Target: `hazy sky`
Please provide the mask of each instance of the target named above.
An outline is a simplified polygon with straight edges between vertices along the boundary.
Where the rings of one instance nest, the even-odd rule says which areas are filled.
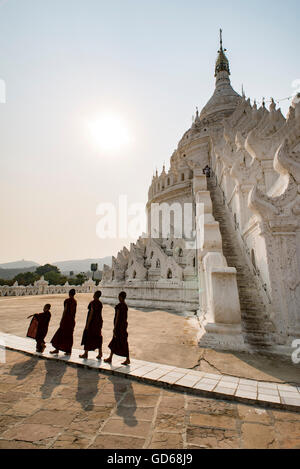
[[[299,55],[299,28],[300,0],[205,1],[192,0],[0,0],[0,78],[6,82],[6,104],[0,104],[0,196],[1,225],[0,263],[24,258],[40,262],[112,255],[129,240],[101,240],[96,235],[96,206],[102,202],[117,202],[119,194],[127,194],[129,202],[146,202],[148,189],[154,170],[169,159],[183,133],[190,125],[196,106],[203,107],[212,94],[214,87],[214,64],[218,47],[219,27],[224,29],[224,45],[228,50],[234,88],[240,93],[242,82],[248,97],[260,99],[264,96],[278,99],[293,95],[292,81],[300,78]],[[113,115],[121,119],[131,140],[115,151],[102,149],[87,131],[87,122],[94,123],[97,115]],[[282,109],[286,113],[289,102],[283,102]]]

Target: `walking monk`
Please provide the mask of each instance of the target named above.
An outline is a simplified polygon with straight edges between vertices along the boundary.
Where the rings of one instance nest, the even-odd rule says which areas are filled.
[[[81,345],[84,345],[84,353],[78,357],[82,358],[87,359],[89,351],[99,350],[99,355],[98,353],[97,359],[102,359],[102,327],[103,323],[102,316],[102,304],[99,299],[101,296],[101,291],[96,291],[93,296],[94,300],[89,303],[88,308],[88,312],[86,324],[85,329],[83,333]]]
[[[64,301],[64,309],[62,317],[59,328],[53,337],[51,342],[55,350],[49,352],[53,354],[57,354],[61,351],[65,351],[65,355],[71,355],[72,348],[73,344],[73,334],[75,326],[75,317],[76,313],[77,303],[74,297],[76,292],[74,288],[69,291],[69,298]]]
[[[119,295],[119,304],[115,308],[114,326],[113,337],[108,347],[111,349],[110,356],[104,360],[107,363],[111,363],[113,355],[114,354],[121,356],[126,357],[126,360],[121,365],[129,365],[130,363],[128,342],[127,338],[128,338],[127,328],[128,324],[127,319],[128,308],[125,302],[126,294],[123,290]]]
[[[43,353],[46,346],[44,339],[46,337],[51,316],[50,310],[51,306],[50,304],[45,304],[44,308],[42,313],[32,315],[28,316],[27,320],[32,317],[32,319],[27,332],[27,336],[36,340],[36,352]]]

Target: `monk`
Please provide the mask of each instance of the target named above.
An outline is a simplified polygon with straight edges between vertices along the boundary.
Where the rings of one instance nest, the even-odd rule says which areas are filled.
[[[74,288],[69,291],[69,298],[64,301],[64,309],[62,317],[59,328],[53,337],[51,341],[52,344],[55,349],[49,353],[53,354],[57,354],[61,351],[65,351],[65,355],[71,355],[72,348],[73,344],[73,334],[75,326],[75,319],[77,304],[77,302],[74,297],[76,293]]]
[[[44,312],[28,316],[27,320],[32,317],[32,319],[27,332],[27,336],[36,340],[36,351],[40,353],[44,352],[46,345],[44,340],[47,334],[48,330],[49,323],[51,318],[50,310],[51,306],[50,304],[45,304],[42,311]]]
[[[88,312],[86,324],[85,329],[83,333],[81,345],[85,346],[83,355],[79,355],[80,358],[87,359],[88,357],[88,352],[98,349],[99,353],[96,358],[100,360],[102,357],[102,328],[103,324],[102,315],[102,304],[99,299],[101,296],[101,291],[96,291],[93,296],[94,300],[89,303],[88,308]]]
[[[119,295],[119,304],[115,308],[114,326],[113,337],[108,347],[110,348],[111,352],[109,357],[104,360],[107,363],[111,363],[113,355],[114,354],[121,356],[126,357],[126,360],[121,365],[129,365],[130,363],[128,341],[128,336],[127,329],[128,325],[127,318],[128,308],[125,302],[126,296],[126,292],[122,291]]]

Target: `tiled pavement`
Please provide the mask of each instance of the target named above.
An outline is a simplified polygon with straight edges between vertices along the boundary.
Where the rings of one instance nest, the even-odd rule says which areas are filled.
[[[95,359],[95,353],[90,353],[90,360],[79,359],[80,350],[73,349],[72,356],[68,359],[62,354],[55,356],[48,354],[52,347],[48,345],[43,355],[46,359],[63,361],[73,365],[96,369],[102,372],[118,376],[126,377],[146,383],[178,391],[182,391],[201,396],[230,400],[244,403],[295,411],[300,411],[300,387],[295,385],[281,384],[239,378],[232,376],[218,374],[206,373],[172,366],[132,359],[131,365],[126,367],[121,365],[122,358],[114,356],[113,365],[106,364]],[[8,349],[20,351],[30,354],[38,355],[35,351],[35,344],[33,340],[8,334],[0,333],[0,340]]]
[[[0,448],[52,448],[100,448],[121,449],[148,448],[152,449],[253,448],[300,448],[300,413],[271,409],[264,409],[256,406],[197,396],[184,392],[178,392],[113,375],[106,374],[82,367],[68,366],[64,360],[42,360],[37,356],[6,350],[6,362],[0,364]]]

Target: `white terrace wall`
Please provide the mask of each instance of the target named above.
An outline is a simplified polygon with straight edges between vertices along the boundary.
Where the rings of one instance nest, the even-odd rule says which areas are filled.
[[[296,103],[290,110],[288,118],[284,118],[272,101],[269,112],[264,106],[257,110],[256,105],[251,106],[249,101],[242,100],[233,114],[224,121],[224,131],[215,132],[212,136],[211,165],[218,184],[223,193],[224,201],[248,259],[257,275],[258,282],[264,295],[266,307],[277,328],[277,345],[288,345],[295,338],[300,336],[300,205],[300,103]]]

